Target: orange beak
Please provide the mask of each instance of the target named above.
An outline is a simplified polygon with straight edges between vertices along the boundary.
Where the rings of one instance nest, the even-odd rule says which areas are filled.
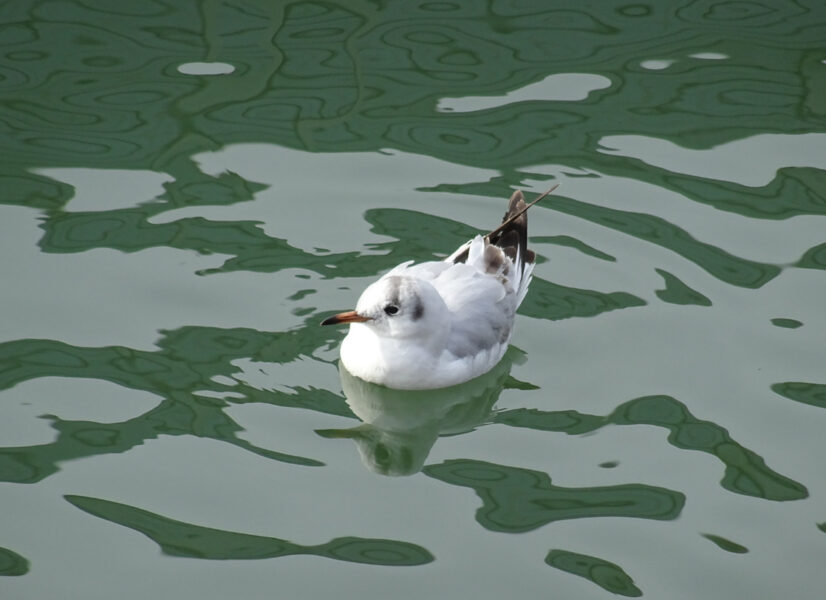
[[[333,325],[345,323],[364,322],[372,319],[371,318],[362,316],[353,310],[337,314],[330,317],[321,322],[321,326],[329,325]]]

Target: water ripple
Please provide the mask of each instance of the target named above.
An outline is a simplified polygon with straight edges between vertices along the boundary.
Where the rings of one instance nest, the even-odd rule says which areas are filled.
[[[633,580],[627,575],[623,569],[614,563],[595,557],[558,549],[550,551],[545,559],[546,564],[555,568],[586,578],[606,590],[614,594],[629,597],[638,597],[643,595],[641,590],[635,586]]]
[[[533,530],[555,521],[581,518],[604,517],[628,517],[663,520],[677,519],[685,502],[685,495],[675,491],[641,484],[629,484],[603,487],[565,488],[552,485],[550,477],[546,473],[470,459],[456,459],[425,467],[422,472],[433,478],[453,485],[472,488],[484,503],[476,512],[476,519],[485,528],[496,532],[519,533]]]
[[[386,566],[414,566],[430,563],[435,559],[430,552],[418,545],[396,540],[350,537],[336,538],[326,543],[313,546],[302,545],[277,538],[209,528],[179,521],[128,505],[92,497],[73,495],[68,495],[64,498],[75,506],[88,513],[100,518],[140,532],[158,544],[166,555],[211,560],[257,560],[303,554],[356,563]]]
[[[0,547],[0,576],[21,576],[27,574],[29,570],[29,562],[26,558],[11,550],[6,548]]]
[[[799,500],[808,497],[808,491],[804,485],[769,468],[761,456],[734,441],[725,429],[715,423],[699,420],[690,413],[685,405],[672,397],[659,395],[636,398],[617,407],[610,415],[603,417],[570,411],[549,412],[530,409],[513,409],[497,413],[494,421],[511,426],[523,427],[544,431],[557,431],[575,435],[590,432],[610,424],[623,425],[655,425],[669,430],[668,441],[675,447],[688,450],[700,451],[714,455],[725,465],[725,473],[721,483],[724,488],[736,493],[777,501]]]

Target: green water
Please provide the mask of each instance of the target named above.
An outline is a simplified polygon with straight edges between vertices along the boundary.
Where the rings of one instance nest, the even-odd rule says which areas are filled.
[[[493,2],[21,1],[0,5],[0,415],[0,597],[5,598],[524,598],[821,598],[826,592],[826,443],[826,7],[820,2],[549,3]],[[540,258],[507,357],[492,373],[458,388],[427,393],[389,391],[338,373],[336,359],[343,331],[317,325],[327,315],[352,307],[363,286],[400,261],[441,258],[469,237],[497,225],[513,188],[537,194],[557,182],[560,188],[530,212],[531,243]]]

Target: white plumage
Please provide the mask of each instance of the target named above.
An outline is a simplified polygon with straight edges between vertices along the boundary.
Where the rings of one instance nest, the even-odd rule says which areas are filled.
[[[341,362],[350,373],[364,380],[398,389],[425,389],[446,387],[467,381],[487,372],[501,360],[511,339],[516,310],[526,295],[531,278],[534,254],[527,249],[527,207],[520,191],[512,196],[503,224],[485,237],[477,236],[464,244],[445,260],[415,264],[411,261],[400,264],[364,290],[355,309],[329,318],[321,324],[350,323],[350,329],[341,346]]]

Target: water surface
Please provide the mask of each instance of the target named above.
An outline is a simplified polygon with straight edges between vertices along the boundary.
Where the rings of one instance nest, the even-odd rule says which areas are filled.
[[[0,110],[4,159],[0,168],[0,311],[0,586],[4,598],[105,597],[328,597],[475,597],[820,598],[824,589],[826,373],[824,362],[826,276],[826,12],[818,2],[557,5],[503,2],[209,3],[26,1],[0,7]],[[559,182],[555,195],[530,211],[531,242],[540,259],[506,360],[481,380],[438,393],[399,393],[353,381],[336,366],[342,331],[317,326],[325,316],[352,307],[364,286],[400,261],[436,259],[497,224],[513,188],[534,195]]]

